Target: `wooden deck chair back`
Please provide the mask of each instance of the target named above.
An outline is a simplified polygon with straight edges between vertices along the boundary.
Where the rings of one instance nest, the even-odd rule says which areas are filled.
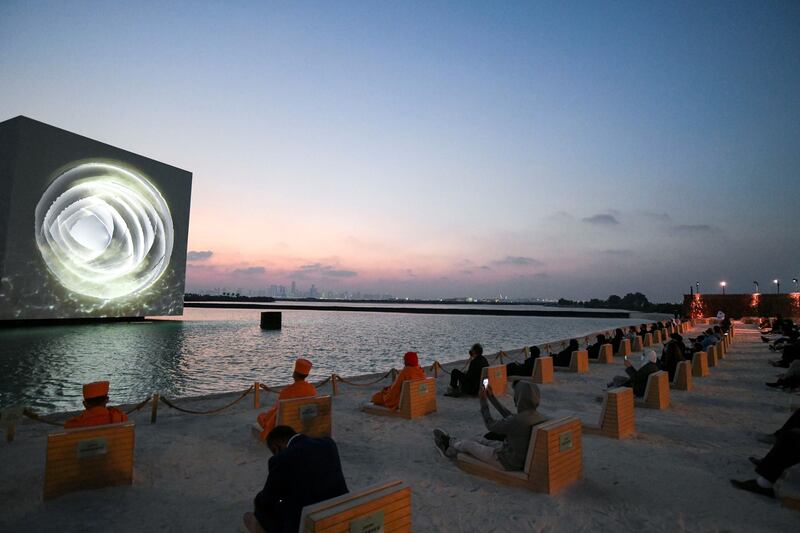
[[[583,424],[583,430],[589,434],[596,434],[618,439],[622,439],[632,436],[635,432],[634,395],[631,387],[620,387],[611,389],[605,393],[599,421],[597,425],[589,424]]]
[[[653,332],[652,336],[653,344],[659,344],[662,342],[661,335],[661,330],[657,330]]]
[[[420,380],[410,381],[404,382],[402,386],[400,406],[398,412],[401,417],[409,419],[414,419],[437,411],[436,392],[436,379],[431,377]]]
[[[63,430],[51,433],[47,437],[47,445],[43,497],[45,501],[73,491],[119,485],[132,484],[135,431],[133,421],[124,423]]]
[[[626,356],[631,354],[631,346],[630,339],[625,338],[621,341],[618,352],[616,355],[621,356]]]
[[[671,387],[677,390],[688,391],[692,390],[693,386],[692,377],[692,363],[688,361],[681,361],[678,362],[674,378],[672,382]]]
[[[727,346],[723,338],[722,340],[718,341],[718,343],[714,346],[716,346],[718,359],[724,359],[727,353]]]
[[[692,366],[692,371],[693,377],[706,377],[709,375],[707,353],[700,351],[702,352],[697,352],[693,355]]]
[[[332,410],[331,395],[311,397],[283,400],[279,401],[276,417],[276,426],[283,425],[291,427],[297,432],[315,438],[331,436],[332,426]]]
[[[301,516],[299,533],[383,532],[388,533],[410,532],[412,527],[412,495],[410,487],[402,481],[392,480],[345,494],[341,496],[304,507]]]
[[[564,370],[575,373],[587,373],[589,370],[589,365],[588,352],[585,350],[580,350],[578,351],[573,351],[571,355],[570,366]]]
[[[535,383],[544,384],[553,383],[554,377],[553,360],[551,356],[541,356],[535,359],[532,380]]]
[[[644,347],[642,337],[639,335],[635,335],[632,348],[632,352],[642,352]]]
[[[532,430],[524,471],[507,471],[498,469],[466,454],[459,454],[457,458],[458,467],[469,473],[503,483],[525,487],[533,491],[553,494],[580,479],[583,470],[582,457],[582,433],[580,420],[575,417],[567,417],[546,422],[536,426]]]
[[[719,361],[718,360],[716,347],[714,345],[710,345],[707,349],[708,367],[716,367]]]
[[[670,392],[668,374],[662,370],[649,375],[645,391],[644,398],[638,403],[643,407],[662,410],[668,408],[670,403]]]
[[[507,394],[507,369],[506,365],[496,365],[494,366],[484,367],[482,371],[482,379],[488,379],[489,383],[493,391],[496,396]]]
[[[649,347],[653,345],[653,336],[651,333],[647,333],[644,335],[643,342],[643,347]]]
[[[608,344],[604,344],[600,347],[598,359],[597,358],[596,362],[604,364],[609,364],[613,363],[613,349],[612,345],[607,343]]]

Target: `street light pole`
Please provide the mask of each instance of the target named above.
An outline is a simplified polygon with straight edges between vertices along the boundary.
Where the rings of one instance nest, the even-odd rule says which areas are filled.
[[[755,288],[755,293],[758,294],[759,292],[759,285],[758,281],[753,281]]]
[[[720,284],[722,289],[722,294],[725,295],[726,282],[724,281],[723,280]]]
[[[700,294],[700,284],[698,280],[695,284],[696,288],[696,294]]]
[[[799,291],[797,291],[798,280],[797,278],[793,278],[792,280],[793,284],[793,289],[795,293]]]
[[[780,294],[780,286],[779,279],[774,279],[773,281],[776,286],[776,294]]]

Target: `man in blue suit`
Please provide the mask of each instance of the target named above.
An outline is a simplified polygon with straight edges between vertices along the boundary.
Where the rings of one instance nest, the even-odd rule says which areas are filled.
[[[298,532],[302,507],[348,493],[341,466],[337,446],[331,438],[313,438],[297,433],[290,426],[276,426],[267,437],[267,445],[273,454],[268,463],[268,476],[264,487],[254,498],[254,512],[243,515],[245,524],[250,532]]]

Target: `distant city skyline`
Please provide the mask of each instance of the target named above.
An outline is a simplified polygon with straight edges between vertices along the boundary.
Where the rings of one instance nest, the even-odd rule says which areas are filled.
[[[642,291],[652,301],[677,301],[699,281],[704,292],[749,292],[759,280],[761,292],[773,292],[776,277],[785,293],[800,274],[797,213],[800,191],[800,2],[439,3],[195,2],[152,3],[28,2],[0,2],[0,121],[21,114],[194,172],[186,291],[217,287],[265,290],[271,285],[302,286],[411,298],[486,297],[591,299]]]

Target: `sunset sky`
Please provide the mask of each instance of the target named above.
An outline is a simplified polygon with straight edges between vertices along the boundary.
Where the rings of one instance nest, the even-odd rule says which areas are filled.
[[[21,114],[189,170],[194,174],[186,289],[262,289],[271,284],[384,293],[412,297],[486,296],[591,298],[640,291],[657,301],[676,301],[697,280],[704,291],[719,291],[719,281],[728,281],[728,292],[750,292],[756,279],[766,291],[778,277],[786,290],[800,273],[800,8],[799,2],[208,2],[129,2],[34,2],[0,1],[0,121]]]

